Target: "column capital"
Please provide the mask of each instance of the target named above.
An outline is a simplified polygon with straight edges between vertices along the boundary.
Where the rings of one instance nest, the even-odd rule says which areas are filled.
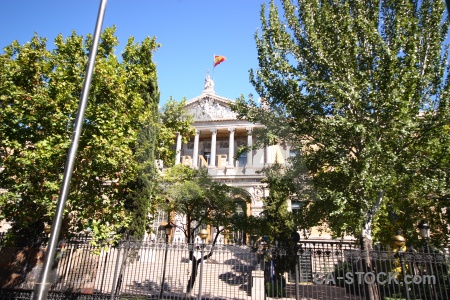
[[[248,135],[252,135],[253,131],[253,127],[246,127],[247,133]]]
[[[210,130],[213,135],[216,135],[218,130],[216,129],[218,128],[214,128]]]
[[[200,134],[200,130],[199,129],[195,129],[195,134],[198,135]]]
[[[234,133],[236,129],[235,127],[229,127],[228,130],[230,133]]]

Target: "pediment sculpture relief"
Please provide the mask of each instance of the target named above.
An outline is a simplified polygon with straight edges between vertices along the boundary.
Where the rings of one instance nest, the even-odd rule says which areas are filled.
[[[201,98],[197,103],[197,105],[189,109],[189,113],[193,115],[195,120],[206,120],[227,119],[236,119],[236,113],[232,112],[230,108],[222,105],[213,99],[209,97]]]

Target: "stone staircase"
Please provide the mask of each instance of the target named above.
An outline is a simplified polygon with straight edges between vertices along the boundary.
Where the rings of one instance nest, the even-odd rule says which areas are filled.
[[[202,275],[202,299],[234,299],[251,300],[251,266],[229,264],[225,261],[211,259],[204,262],[202,274],[200,274],[201,266],[199,265],[195,283],[190,295],[193,299],[197,299],[200,285],[200,280]],[[121,295],[159,295],[161,290],[161,285],[164,269],[163,260],[158,257],[152,262],[138,262],[128,265],[124,271],[121,279],[120,290]],[[189,277],[188,270],[190,265],[186,259],[175,259],[171,258],[167,260],[163,291],[164,298],[169,299],[184,299],[186,295],[186,288]],[[111,271],[108,276],[112,279],[113,274]]]

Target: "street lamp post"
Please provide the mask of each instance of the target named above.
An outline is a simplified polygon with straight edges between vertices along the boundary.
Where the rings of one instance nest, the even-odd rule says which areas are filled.
[[[44,233],[47,235],[49,235],[51,231],[51,226],[50,224],[46,224],[44,227]]]
[[[199,236],[202,240],[201,253],[201,257],[200,274],[199,291],[198,296],[198,300],[201,300],[202,298],[202,284],[203,266],[204,255],[205,241],[206,240],[208,233],[207,235],[207,230],[203,228],[203,229],[200,230]]]
[[[44,230],[43,231],[45,235],[44,241],[46,242],[44,243],[48,243],[50,234],[51,232],[51,226],[50,224],[46,224],[44,227]]]
[[[421,237],[425,242],[425,251],[423,252],[430,253],[429,243],[430,235],[430,226],[424,218],[418,225],[419,233]],[[433,275],[433,267],[431,262],[430,260],[429,265],[426,261],[424,270],[427,274],[428,275]],[[434,297],[434,299],[437,299],[437,295],[436,291],[435,286],[436,285],[432,284],[432,290]]]
[[[165,228],[166,242],[165,255],[164,262],[163,277],[162,275],[161,288],[159,298],[160,299],[162,299],[165,281],[166,266],[168,249],[169,243],[168,239],[173,227],[169,222],[163,227]]]
[[[426,220],[422,220],[419,224],[418,227],[420,235],[423,240],[425,240],[425,247],[427,254],[429,251],[429,246],[430,230],[430,226],[427,222]]]
[[[405,245],[406,241],[404,237],[402,235],[398,234],[399,235],[394,236],[393,241],[394,239],[394,243],[398,248],[398,253],[397,251],[400,260],[402,275],[403,273],[403,280],[405,288],[406,296],[406,300],[410,300],[409,289],[407,284],[406,275],[406,270],[404,260],[402,253],[403,253],[402,247]]]

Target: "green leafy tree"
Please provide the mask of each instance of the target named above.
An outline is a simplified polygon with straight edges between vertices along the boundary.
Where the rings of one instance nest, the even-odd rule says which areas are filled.
[[[246,234],[251,234],[248,225],[250,217],[247,214],[247,207],[251,201],[251,196],[243,189],[238,187],[228,186],[222,183],[213,181],[209,189],[208,193],[211,197],[209,202],[210,206],[210,211],[208,218],[205,222],[212,227],[215,228],[215,236],[212,237],[212,244],[215,245],[220,234],[226,233],[225,234],[241,232],[243,234],[243,238],[245,244]]]
[[[0,127],[1,167],[0,186],[8,191],[0,195],[0,210],[2,218],[12,223],[11,233],[16,239],[28,238],[32,244],[41,235],[45,222],[50,223],[54,215],[66,157],[69,146],[92,39],[91,35],[84,38],[73,33],[65,39],[60,34],[55,40],[54,51],[47,50],[46,40],[36,35],[28,43],[21,45],[16,41],[4,48],[4,53],[0,57]],[[154,65],[150,63],[141,63],[146,53],[155,51],[157,47],[154,39],[148,39],[138,46],[130,40],[125,49],[122,62],[113,52],[119,41],[114,35],[115,27],[104,29],[101,38],[85,118],[63,222],[62,234],[78,232],[90,228],[95,240],[109,241],[112,233],[128,225],[130,217],[125,208],[124,194],[129,193],[128,182],[135,180],[139,170],[136,152],[138,134],[153,113],[154,100],[144,99],[149,82],[155,78]]]
[[[439,247],[443,246],[442,242],[448,239],[449,233],[448,224],[450,220],[447,211],[450,199],[449,195],[450,179],[449,151],[450,139],[450,133],[448,125],[438,128],[433,129],[439,131],[423,146],[415,150],[416,155],[412,157],[409,167],[409,172],[414,175],[414,179],[403,183],[407,188],[400,188],[395,191],[396,202],[392,202],[388,201],[382,204],[383,208],[376,217],[376,224],[374,224],[374,231],[381,242],[387,245],[391,240],[391,236],[386,235],[386,232],[395,232],[399,228],[408,239],[408,243],[415,245],[424,245],[424,241],[420,241],[417,232],[417,225],[421,219],[426,219],[431,227],[431,242]]]
[[[267,231],[260,235],[266,235],[271,243],[277,242],[278,245],[288,246],[291,242],[291,235],[296,229],[292,213],[288,209],[287,201],[290,199],[293,193],[293,188],[292,181],[286,179],[286,175],[283,166],[277,163],[270,168],[267,168],[265,173],[266,177],[261,181],[267,184],[267,187],[270,191],[269,196],[264,199],[265,210],[263,218],[267,224],[266,229]]]
[[[176,150],[174,147],[174,142],[176,139],[178,133],[181,134],[183,144],[189,142],[189,137],[194,134],[194,129],[192,126],[193,120],[193,116],[187,113],[185,106],[187,101],[184,97],[181,102],[178,102],[171,97],[163,106],[160,112],[160,125],[158,133],[157,148],[157,153],[158,159],[162,160],[163,166],[169,168],[173,166],[175,161]]]
[[[170,201],[166,208],[170,213],[174,213],[185,217],[184,224],[178,228],[185,234],[188,243],[194,242],[195,234],[202,226],[211,225],[217,229],[216,234],[213,240],[215,242],[220,232],[227,230],[236,230],[243,229],[233,226],[237,224],[232,222],[233,218],[238,214],[238,203],[243,202],[247,203],[251,200],[247,192],[243,189],[230,186],[216,181],[203,169],[195,169],[188,166],[176,165],[167,170],[163,177],[164,191],[165,195]]]
[[[367,246],[370,247],[373,227],[378,227],[377,234],[393,235],[383,223],[390,211],[405,210],[402,227],[414,228],[420,219],[434,216],[438,213],[444,215],[433,222],[441,224],[435,228],[443,228],[448,217],[430,197],[441,198],[448,193],[448,163],[441,164],[448,153],[448,131],[443,130],[448,123],[449,75],[446,65],[448,53],[444,43],[448,28],[443,1],[328,1],[300,0],[296,2],[283,0],[280,5],[284,13],[279,13],[277,5],[271,2],[268,11],[264,7],[261,11],[262,30],[256,35],[259,69],[250,71],[251,81],[261,98],[259,103],[251,98],[238,100],[235,108],[243,118],[266,126],[255,134],[259,136],[259,145],[266,143],[285,142],[300,150],[302,157],[293,160],[291,172],[306,175],[295,179],[290,173],[285,178],[292,180],[299,195],[304,185],[310,185],[310,192],[303,194],[305,223],[320,222],[328,225],[337,236],[346,234],[362,235]],[[306,166],[307,171],[298,172]]]
[[[146,231],[151,231],[150,225],[157,213],[159,207],[164,203],[164,199],[155,188],[159,181],[160,177],[156,169],[155,162],[156,157],[163,167],[170,167],[174,165],[176,152],[175,153],[174,142],[178,132],[182,137],[182,142],[187,143],[194,130],[192,126],[193,117],[187,113],[185,106],[186,100],[184,99],[179,103],[171,97],[158,112],[156,109],[160,99],[155,76],[149,78],[149,82],[135,81],[143,85],[139,88],[146,103],[147,110],[154,113],[149,115],[138,135],[138,144],[136,150],[136,158],[138,162],[138,177],[128,185],[127,207],[132,213],[132,220],[127,229],[128,234],[137,237],[143,237]],[[148,45],[135,49],[131,54],[127,53],[123,54],[125,58],[132,56],[132,61],[138,63],[141,68],[143,64],[148,65],[147,72],[154,73],[155,68],[148,50]]]
[[[169,215],[175,214],[182,217],[181,223],[173,224],[184,233],[188,243],[194,243],[196,234],[201,228],[209,225],[217,229],[212,241],[212,245],[216,244],[219,234],[224,231],[243,230],[239,226],[244,224],[239,216],[238,203],[243,202],[247,203],[251,201],[247,192],[240,188],[230,186],[216,181],[209,175],[205,169],[196,169],[179,164],[167,170],[164,174],[162,186],[165,197],[169,200],[165,209],[168,211]],[[189,258],[192,262],[192,267],[186,291],[190,293],[196,279],[198,266],[201,261],[199,257],[195,257],[193,248],[189,249]],[[213,250],[212,248],[209,253],[204,256],[205,259],[212,256]]]
[[[296,243],[293,239],[294,235],[298,229],[294,212],[288,210],[288,200],[293,200],[294,189],[293,180],[289,180],[286,168],[282,165],[276,163],[265,170],[266,177],[262,180],[270,191],[269,196],[263,200],[265,209],[263,215],[259,219],[260,237],[266,237],[265,242],[274,247],[283,247],[287,254],[280,256],[276,255],[270,258],[273,263],[276,285],[280,284],[284,273],[290,271],[295,272],[294,266],[296,265],[297,254]]]
[[[157,207],[156,197],[152,197],[157,180],[157,173],[155,163],[155,155],[159,124],[159,118],[158,108],[159,100],[159,90],[157,85],[156,66],[153,61],[152,53],[156,46],[154,39],[147,38],[140,44],[133,44],[133,39],[128,40],[128,46],[123,55],[124,62],[127,64],[126,68],[133,72],[135,78],[131,79],[134,85],[129,87],[131,92],[138,91],[144,103],[140,113],[145,117],[137,136],[137,142],[133,152],[137,163],[137,174],[136,178],[127,184],[126,191],[126,207],[131,213],[131,222],[127,228],[127,233],[133,237],[142,238],[148,230],[149,225],[152,221],[150,217],[155,215]]]

